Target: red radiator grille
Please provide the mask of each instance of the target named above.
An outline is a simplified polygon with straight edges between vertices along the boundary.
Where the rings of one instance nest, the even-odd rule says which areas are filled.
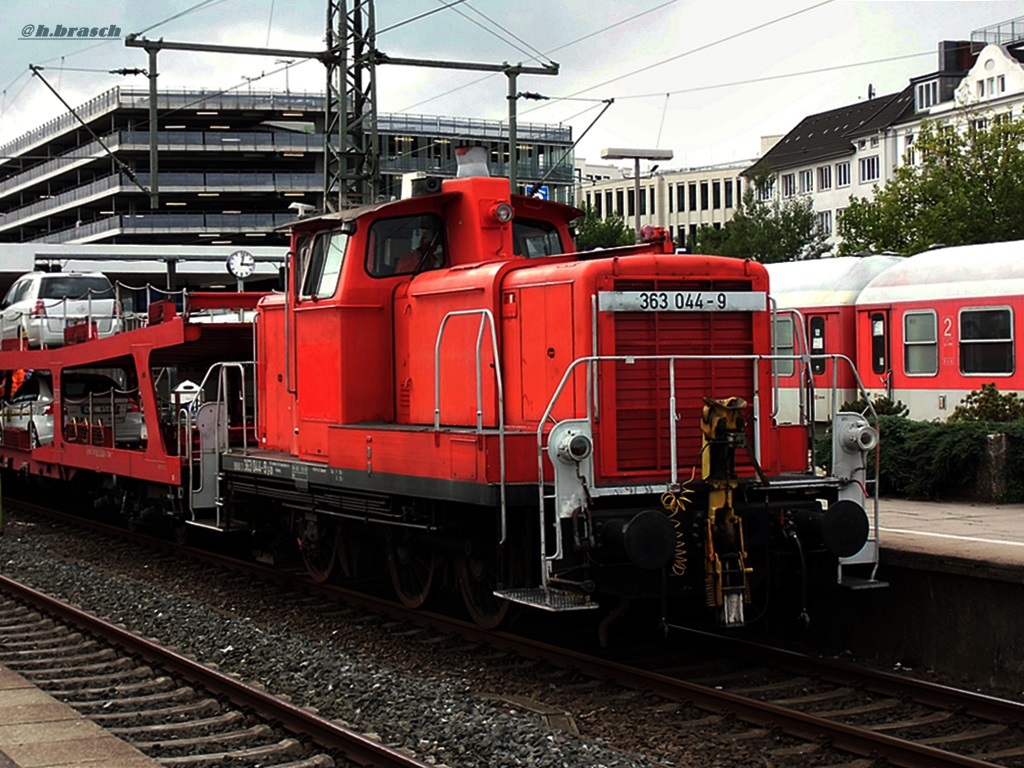
[[[704,397],[742,397],[750,404],[753,399],[753,363],[748,360],[710,360],[709,355],[752,355],[752,314],[745,312],[666,312],[662,313],[616,312],[612,324],[614,339],[603,338],[601,354],[618,356],[691,355],[704,358],[676,362],[677,458],[681,477],[689,478],[691,466],[700,471],[700,422]],[[665,480],[671,467],[668,412],[669,373],[667,361],[609,362],[602,371],[601,387],[600,472],[604,480]],[[741,454],[737,458],[737,465],[749,463],[749,458]],[[638,288],[617,286],[618,290],[634,290]]]

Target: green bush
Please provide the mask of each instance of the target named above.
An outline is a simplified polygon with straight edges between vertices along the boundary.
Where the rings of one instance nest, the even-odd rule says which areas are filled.
[[[948,419],[953,422],[1011,422],[1024,419],[1024,402],[1016,392],[1000,393],[995,383],[984,384],[981,390],[976,390],[967,395],[955,409]]]
[[[1003,502],[1024,502],[1024,421],[1011,422],[963,421],[942,423],[913,421],[902,416],[885,415],[879,417],[880,447],[878,476],[881,494],[920,499],[937,500],[968,497],[973,488],[987,448],[989,434],[1006,433],[1008,442],[1006,494]],[[827,435],[816,442],[816,456],[819,466],[829,469],[831,460],[831,436]],[[869,455],[868,478],[875,478],[874,455]]]
[[[874,408],[875,413],[879,416],[889,415],[906,417],[909,413],[909,408],[900,401],[894,401],[888,397],[883,395],[878,395],[873,398],[871,402]],[[859,398],[851,402],[844,403],[840,410],[850,412],[865,413],[869,410],[866,398]]]

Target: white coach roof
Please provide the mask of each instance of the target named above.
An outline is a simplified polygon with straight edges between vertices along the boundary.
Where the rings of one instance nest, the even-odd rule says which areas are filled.
[[[779,308],[798,308],[852,305],[865,286],[880,273],[905,259],[894,255],[871,255],[862,257],[852,256],[770,264],[765,265],[769,275],[769,293],[776,301]]]
[[[1018,297],[1024,296],[1024,240],[941,248],[924,252],[905,259],[874,278],[862,291],[858,304],[883,304],[892,302],[951,298]]]

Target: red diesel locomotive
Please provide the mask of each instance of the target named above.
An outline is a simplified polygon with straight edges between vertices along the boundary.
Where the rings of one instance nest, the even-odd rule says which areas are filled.
[[[385,562],[400,600],[414,607],[456,582],[473,619],[487,627],[500,623],[512,603],[558,612],[616,606],[622,601],[649,600],[675,618],[702,604],[722,625],[738,626],[763,613],[768,595],[805,594],[810,579],[849,586],[877,585],[877,501],[871,522],[865,510],[865,454],[876,444],[873,431],[859,414],[837,414],[831,472],[809,468],[806,427],[771,419],[776,394],[767,273],[758,262],[675,253],[663,231],[638,246],[574,253],[569,224],[581,212],[565,205],[511,194],[507,179],[481,177],[423,181],[411,198],[295,221],[285,291],[260,297],[253,322],[203,322],[217,296],[191,295],[182,309],[166,301],[153,306],[143,327],[54,349],[4,349],[0,368],[46,368],[54,382],[53,444],[33,446],[9,427],[0,451],[6,466],[40,477],[100,485],[103,499],[131,517],[159,516],[220,531],[251,530],[267,553],[280,540],[296,543],[312,577],[356,576]],[[59,381],[82,369],[111,371],[138,397],[149,437],[140,445],[119,445],[99,418],[85,433],[63,417]],[[178,382],[204,377],[194,402],[175,400]]]

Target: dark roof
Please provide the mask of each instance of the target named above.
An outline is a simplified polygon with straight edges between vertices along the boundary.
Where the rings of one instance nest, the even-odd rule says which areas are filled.
[[[744,174],[748,173],[763,165],[776,169],[809,164],[817,161],[854,153],[853,143],[857,137],[869,135],[887,127],[913,112],[914,104],[913,88],[909,86],[901,92],[859,102],[846,106],[806,117]]]

